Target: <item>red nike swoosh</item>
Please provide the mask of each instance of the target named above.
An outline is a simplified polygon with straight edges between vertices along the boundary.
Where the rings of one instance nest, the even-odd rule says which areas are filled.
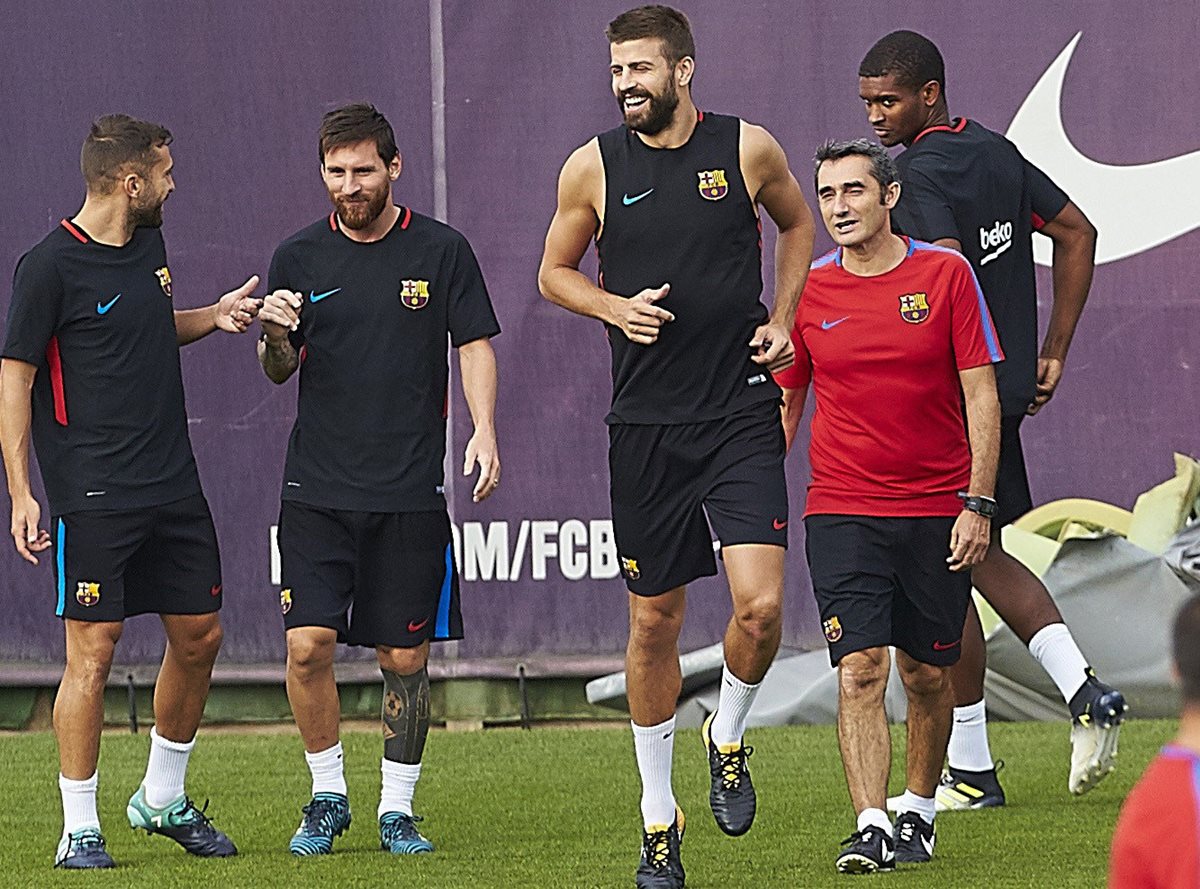
[[[219,584],[212,586],[210,592],[211,596],[215,597],[221,594],[222,588],[223,587]]]
[[[787,527],[788,522],[786,520],[781,522],[777,518],[772,522],[774,530],[782,530]]]
[[[428,618],[418,621],[413,620],[408,623],[408,631],[411,633],[419,632],[428,622]]]
[[[959,645],[962,639],[949,643],[943,643],[939,641],[935,641],[932,646],[935,651],[944,651],[955,647]]]

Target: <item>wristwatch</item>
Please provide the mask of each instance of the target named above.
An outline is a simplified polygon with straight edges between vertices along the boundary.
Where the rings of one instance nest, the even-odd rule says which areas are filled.
[[[963,500],[963,508],[967,510],[989,519],[995,516],[998,508],[996,499],[980,495],[970,495],[965,492],[959,492],[958,497]]]

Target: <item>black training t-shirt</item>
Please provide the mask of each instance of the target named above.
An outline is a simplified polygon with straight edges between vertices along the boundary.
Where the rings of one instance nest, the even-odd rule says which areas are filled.
[[[1070,200],[1042,171],[1026,160],[1008,139],[974,122],[959,118],[952,126],[939,126],[923,131],[897,159],[901,183],[901,198],[892,213],[893,230],[929,242],[942,238],[958,239],[981,285],[1007,360],[996,366],[997,384],[1004,415],[1023,414],[1036,395],[1037,325],[1037,298],[1031,234],[1056,216]]]
[[[290,336],[301,357],[297,418],[289,440],[282,499],[328,508],[374,512],[409,512],[444,508],[443,477],[448,373],[447,340],[456,347],[500,332],[477,261],[466,239],[454,229],[402,207],[397,223],[381,240],[369,243],[354,242],[339,231],[334,213],[285,240],[274,253],[269,273],[269,290],[288,289],[303,295],[299,329]]]
[[[598,246],[601,288],[625,298],[669,282],[670,293],[656,304],[675,314],[675,320],[662,325],[657,342],[647,346],[631,342],[618,327],[607,327],[612,354],[613,398],[609,424],[683,424],[725,417],[757,402],[779,398],[781,393],[767,369],[752,362],[749,344],[756,328],[769,317],[761,298],[761,227],[740,171],[740,120],[733,117],[702,112],[690,140],[678,149],[651,148],[624,125],[598,136],[606,179],[605,216]]]
[[[33,440],[52,514],[59,515],[80,511],[137,509],[177,501],[201,491],[189,438],[168,266],[162,234],[157,228],[136,228],[128,244],[119,248],[97,243],[66,219],[19,260],[16,270],[2,356],[37,366],[32,396],[32,428]]]

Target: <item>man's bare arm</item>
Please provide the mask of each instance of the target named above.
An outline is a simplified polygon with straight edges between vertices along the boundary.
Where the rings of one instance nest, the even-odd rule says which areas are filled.
[[[750,346],[759,350],[752,358],[775,372],[790,366],[795,357],[790,335],[797,306],[811,265],[814,236],[813,216],[789,167],[786,156],[776,140],[763,128],[743,122],[740,135],[740,149],[743,177],[754,203],[761,205],[777,226],[778,234],[775,246],[775,292],[769,321],[757,330]]]
[[[12,506],[10,529],[16,550],[28,563],[39,564],[35,553],[42,552],[50,546],[49,532],[40,528],[40,505],[32,493],[29,472],[29,462],[31,419],[31,392],[38,368],[23,361],[6,358],[0,361],[0,442]]]
[[[579,264],[591,241],[598,232],[603,211],[604,173],[598,140],[592,140],[574,152],[563,166],[558,182],[558,205],[549,227],[538,275],[539,290],[545,298],[575,313],[595,318],[620,328],[632,342],[648,345],[656,342],[661,325],[674,319],[673,314],[653,304],[668,293],[669,281],[627,299],[607,292],[594,284],[578,270]]]
[[[782,408],[782,420],[786,441],[786,452],[790,452],[797,433],[799,424],[803,414],[808,387],[804,386],[796,389],[783,389]]]
[[[501,469],[495,425],[495,407],[498,384],[497,366],[494,351],[488,339],[482,338],[463,344],[458,350],[463,390],[475,430],[465,449],[463,474],[468,477],[477,463],[481,472],[472,492],[473,502],[479,502],[491,495],[499,484]]]
[[[244,333],[258,313],[263,301],[254,298],[252,294],[260,279],[255,274],[239,287],[222,295],[216,303],[202,308],[175,311],[174,316],[178,346],[187,345],[210,334],[218,329],[233,333]]]
[[[993,366],[989,364],[960,371],[959,375],[966,407],[967,429],[971,452],[971,468],[968,495],[993,497],[999,456],[1000,420],[1000,409]],[[966,570],[982,561],[986,555],[991,538],[991,520],[976,513],[963,509],[951,531],[949,564],[952,571]]]
[[[265,336],[258,341],[257,356],[268,378],[278,385],[286,381],[299,366],[299,357],[288,336],[289,332],[299,328],[299,315],[303,305],[303,294],[279,288],[264,299],[259,318]]]
[[[1033,415],[1052,397],[1060,381],[1068,351],[1091,286],[1095,263],[1096,229],[1076,205],[1069,201],[1056,217],[1044,225],[1041,232],[1051,238],[1053,245],[1052,273],[1053,277],[1053,301],[1049,323],[1039,356],[1037,371],[1037,393],[1027,412]]]

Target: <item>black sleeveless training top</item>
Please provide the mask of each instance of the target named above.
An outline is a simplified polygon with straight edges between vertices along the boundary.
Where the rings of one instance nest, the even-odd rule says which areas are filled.
[[[758,402],[780,398],[781,392],[765,367],[753,363],[748,343],[769,314],[761,301],[761,227],[739,168],[739,118],[702,112],[687,144],[675,149],[652,149],[624,125],[598,136],[607,185],[602,233],[597,242],[601,288],[625,298],[669,282],[671,291],[658,304],[676,316],[662,327],[657,343],[648,346],[632,343],[618,327],[607,326],[612,355],[613,397],[608,424],[678,424],[699,422],[727,416]]]

